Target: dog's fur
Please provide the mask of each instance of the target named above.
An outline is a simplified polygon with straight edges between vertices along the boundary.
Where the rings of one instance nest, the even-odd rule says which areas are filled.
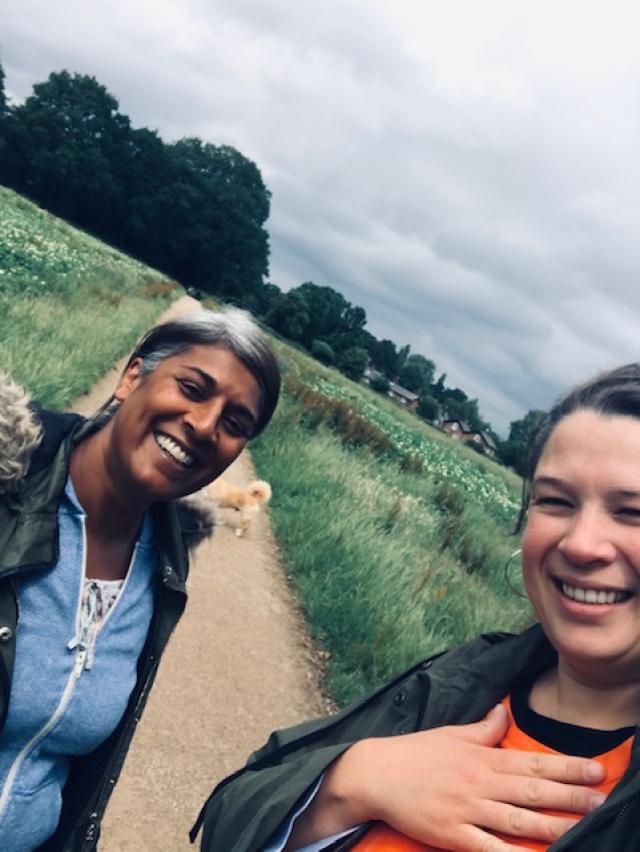
[[[28,470],[33,453],[41,441],[41,430],[30,406],[30,400],[23,388],[14,382],[5,374],[0,372],[0,493],[10,492],[16,489]]]
[[[206,489],[207,495],[219,509],[233,510],[238,516],[232,517],[230,525],[234,527],[237,536],[241,536],[248,530],[260,507],[268,503],[272,495],[271,486],[266,481],[257,480],[252,482],[243,489],[232,485],[222,478],[217,478]]]

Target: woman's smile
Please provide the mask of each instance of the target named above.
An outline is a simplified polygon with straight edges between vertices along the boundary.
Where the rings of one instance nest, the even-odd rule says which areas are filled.
[[[605,605],[619,604],[626,601],[631,597],[633,593],[625,590],[620,590],[571,584],[568,582],[552,578],[556,586],[564,597],[572,601],[588,605],[601,607]]]
[[[156,443],[163,453],[182,468],[190,469],[196,465],[196,459],[180,442],[171,436],[161,431],[155,431],[154,436]]]
[[[564,609],[566,617],[574,617],[578,620],[595,620],[604,618],[617,611],[633,597],[633,593],[600,587],[571,584],[551,577],[550,581],[557,593],[558,605]]]

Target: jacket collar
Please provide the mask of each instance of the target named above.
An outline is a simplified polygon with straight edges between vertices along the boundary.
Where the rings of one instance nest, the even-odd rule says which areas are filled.
[[[516,637],[509,634],[487,634],[446,654],[429,672],[431,691],[427,716],[424,721],[427,727],[450,724],[463,724],[477,720],[503,699],[518,684],[529,681],[554,664],[557,655],[538,623]]]
[[[43,443],[34,457],[28,474],[17,493],[5,496],[11,511],[6,523],[0,523],[0,575],[14,573],[24,568],[38,568],[54,563],[58,557],[58,508],[68,476],[71,450],[81,441],[100,427],[93,421],[74,415],[40,411],[39,415],[44,427]],[[165,585],[174,590],[184,592],[188,568],[188,557],[184,546],[179,516],[175,505],[171,502],[154,504],[151,508],[161,557],[159,568]]]
[[[159,568],[163,583],[170,589],[184,593],[186,592],[185,585],[188,573],[188,556],[177,507],[174,502],[165,502],[152,505],[151,509],[160,556],[160,564]]]

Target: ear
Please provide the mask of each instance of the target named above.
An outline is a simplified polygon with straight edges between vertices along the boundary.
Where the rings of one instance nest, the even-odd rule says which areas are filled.
[[[122,403],[139,384],[141,380],[141,372],[142,358],[134,358],[125,369],[121,376],[118,384],[114,392],[114,399]]]

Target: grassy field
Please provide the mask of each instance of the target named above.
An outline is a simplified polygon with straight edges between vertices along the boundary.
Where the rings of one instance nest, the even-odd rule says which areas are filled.
[[[133,345],[139,334],[150,325],[176,295],[176,285],[163,279],[162,275],[64,223],[7,189],[0,187],[0,367],[26,386],[45,405],[62,408],[76,396],[88,390],[113,362]]]
[[[511,534],[518,509],[521,481],[509,471],[459,444],[368,388],[353,383],[283,343],[275,343],[285,370],[285,397],[272,424],[252,449],[259,474],[271,481],[275,494],[271,510],[276,534],[287,570],[296,588],[313,634],[328,652],[328,688],[341,705],[393,676],[423,657],[456,644],[483,631],[519,629],[531,620],[529,604],[506,583],[505,567],[519,540]]]
[[[518,629],[530,618],[529,606],[507,586],[503,570],[518,541],[508,534],[517,510],[520,482],[513,474],[462,446],[380,395],[348,380],[280,340],[273,339],[285,373],[285,394],[273,423],[252,448],[259,475],[271,481],[274,491],[271,513],[284,564],[297,591],[311,631],[328,653],[328,688],[341,705],[422,658],[485,630]],[[180,291],[159,274],[61,222],[8,190],[0,189],[0,368],[8,371],[46,405],[61,408],[92,385],[134,341]]]

